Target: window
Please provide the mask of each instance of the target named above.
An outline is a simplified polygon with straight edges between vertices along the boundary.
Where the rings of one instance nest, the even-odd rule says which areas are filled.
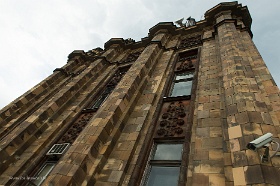
[[[98,109],[102,104],[108,97],[113,90],[114,88],[114,86],[107,86],[105,90],[101,95],[95,102],[91,108],[92,109]]]
[[[46,178],[47,175],[49,174],[56,164],[56,162],[46,162],[38,172],[37,174],[30,178],[29,186],[30,185],[41,185]]]
[[[189,138],[185,138],[191,130],[192,122],[192,118],[187,118],[192,115],[193,109],[189,105],[193,105],[191,97],[193,86],[194,75],[198,61],[198,49],[193,49],[178,53],[178,57],[176,61],[174,61],[174,68],[172,74],[173,78],[170,83],[169,87],[165,93],[166,97],[163,98],[163,102],[161,106],[161,111],[157,119],[155,126],[156,131],[153,135],[153,139],[157,142],[161,142],[153,145],[150,155],[142,160],[147,160],[146,165],[147,163],[141,182],[141,186],[175,186],[187,183],[185,177],[186,173],[187,161],[182,161],[183,144],[190,144]],[[190,148],[185,148],[184,152],[188,153]]]
[[[87,108],[82,111],[87,112],[97,111],[106,100],[113,91],[117,85],[121,80],[122,78],[126,73],[129,70],[130,66],[124,66],[126,67],[122,67],[116,71],[116,72],[110,80],[106,86],[97,98],[94,99],[93,103],[88,106],[88,108]]]
[[[154,148],[149,161],[149,168],[146,174],[146,179],[144,184],[143,182],[143,185],[148,186],[176,186],[178,183],[181,162],[182,150],[183,147],[181,143],[159,143],[154,145]]]
[[[193,76],[193,72],[192,71],[188,71],[190,72],[187,72],[175,74],[175,77],[173,81],[173,84],[170,96],[172,97],[183,96],[191,95],[192,85]]]
[[[187,72],[183,73],[177,74],[175,80],[190,79],[194,78],[193,77],[193,72]]]
[[[181,160],[181,158],[182,144],[157,144],[156,147],[155,153],[153,157],[153,160]]]
[[[32,186],[37,186],[42,184],[46,178],[50,173],[57,163],[62,155],[68,149],[70,144],[68,143],[65,143],[61,144],[54,144],[46,154],[46,159],[43,163],[39,163],[41,164],[37,166],[40,167],[38,171],[37,171],[29,177],[28,177],[27,181],[29,183],[25,185]]]
[[[152,165],[151,170],[147,184],[147,186],[176,186],[178,183],[179,174],[180,170],[180,167],[167,167],[153,166]]]

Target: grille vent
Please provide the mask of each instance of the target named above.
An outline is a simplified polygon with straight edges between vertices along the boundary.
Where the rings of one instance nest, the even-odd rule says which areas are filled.
[[[63,143],[61,144],[54,144],[51,148],[47,153],[46,155],[61,155],[69,148],[70,144],[71,143]]]

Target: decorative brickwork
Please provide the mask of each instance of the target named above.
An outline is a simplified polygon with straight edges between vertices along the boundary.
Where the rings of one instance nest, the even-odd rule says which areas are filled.
[[[201,37],[200,35],[198,36],[187,38],[182,40],[179,46],[179,49],[188,48],[194,47],[199,45],[203,43],[201,41]]]
[[[76,138],[77,138],[80,133],[88,123],[91,118],[92,118],[93,114],[94,113],[83,113],[76,122],[71,125],[71,126],[58,142],[59,143],[73,143]]]
[[[130,53],[124,61],[121,62],[123,63],[130,63],[136,61],[136,60],[142,52],[143,51],[140,51],[136,52]]]

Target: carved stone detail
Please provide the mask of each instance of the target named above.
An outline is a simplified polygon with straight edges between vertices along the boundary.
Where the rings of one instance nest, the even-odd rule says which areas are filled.
[[[163,137],[170,137],[177,136],[183,133],[183,128],[182,128],[185,123],[184,117],[186,117],[186,110],[184,104],[180,101],[178,102],[171,102],[168,107],[166,111],[162,114],[161,119],[159,123],[159,127],[157,131],[158,136]]]
[[[99,98],[101,98],[103,102],[104,101],[113,90],[115,87],[120,81],[125,74],[128,69],[129,68],[122,68],[124,69],[119,69],[114,75],[110,81],[106,86],[105,89],[96,101],[97,103],[98,101],[98,105],[97,109],[94,108],[84,109],[80,116],[71,126],[61,138],[58,143],[73,143],[76,138],[88,123],[90,119],[91,119],[95,112],[101,104],[102,102],[100,102]],[[94,102],[94,106],[96,106],[96,105]]]
[[[58,71],[63,73],[65,76],[69,76],[74,77],[82,73],[86,68],[85,66],[84,68],[83,68],[76,72],[69,72],[62,68],[57,68],[52,72],[54,72]]]
[[[195,19],[190,16],[190,17],[187,18],[185,23],[183,23],[184,18],[181,19],[175,22],[175,24],[179,25],[181,27],[188,27],[196,25],[196,23]]]
[[[135,40],[131,38],[127,38],[129,39],[125,39],[124,41],[126,45],[135,43]]]
[[[179,46],[179,49],[184,48],[188,48],[202,44],[201,38],[200,34],[199,36],[191,37],[192,38],[187,38],[182,40]]]
[[[71,126],[61,138],[58,143],[73,143],[74,141],[80,133],[88,123],[89,121],[92,117],[94,113],[82,113],[81,115]]]
[[[97,57],[98,56],[100,56],[103,52],[104,54],[104,50],[99,47],[94,49],[93,49],[86,52],[85,52],[82,50],[76,50],[69,54],[68,57],[68,61],[76,57],[79,57],[85,61],[91,60]]]
[[[195,59],[197,58],[197,55],[192,55],[190,56],[180,57],[178,61],[185,61]]]
[[[102,49],[98,47],[99,48],[97,48],[90,50],[87,52],[86,53],[87,56],[94,56],[102,54],[104,52],[103,49]]]
[[[142,52],[143,51],[139,51],[139,52],[130,53],[124,61],[121,62],[123,63],[127,63],[136,61],[138,57],[139,57]]]
[[[121,80],[125,73],[124,73],[117,71],[119,72],[115,73],[112,79],[108,84],[107,86],[116,86],[120,80]]]
[[[180,66],[179,66],[175,69],[178,71],[190,70],[195,66],[191,63],[193,62],[189,59],[187,59],[187,60],[181,63]]]

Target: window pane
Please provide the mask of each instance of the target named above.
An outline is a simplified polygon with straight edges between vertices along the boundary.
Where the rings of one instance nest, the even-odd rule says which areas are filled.
[[[157,144],[156,147],[155,156],[154,154],[153,160],[181,160],[182,146],[182,144]]]
[[[188,78],[193,78],[193,72],[184,72],[186,73],[177,74],[175,80],[187,79]]]
[[[174,84],[171,96],[174,97],[178,96],[189,95],[191,94],[192,82],[193,81],[183,81],[185,82],[180,82],[174,83]]]
[[[34,184],[39,185],[46,179],[46,177],[54,167],[55,165],[55,163],[46,163],[44,166],[36,176],[34,176],[34,180],[31,180]]]
[[[96,101],[92,107],[93,108],[94,108],[98,109],[105,100],[106,100],[109,95],[110,94],[105,94],[101,96],[100,96],[97,101]]]
[[[113,91],[114,87],[115,86],[108,86],[103,92],[101,96],[99,96],[99,97],[91,108],[94,109],[98,109],[102,104],[109,96],[112,91]]]
[[[153,166],[152,165],[151,170],[147,183],[147,186],[176,186],[178,185],[178,181],[180,168],[178,167],[165,167]]]

